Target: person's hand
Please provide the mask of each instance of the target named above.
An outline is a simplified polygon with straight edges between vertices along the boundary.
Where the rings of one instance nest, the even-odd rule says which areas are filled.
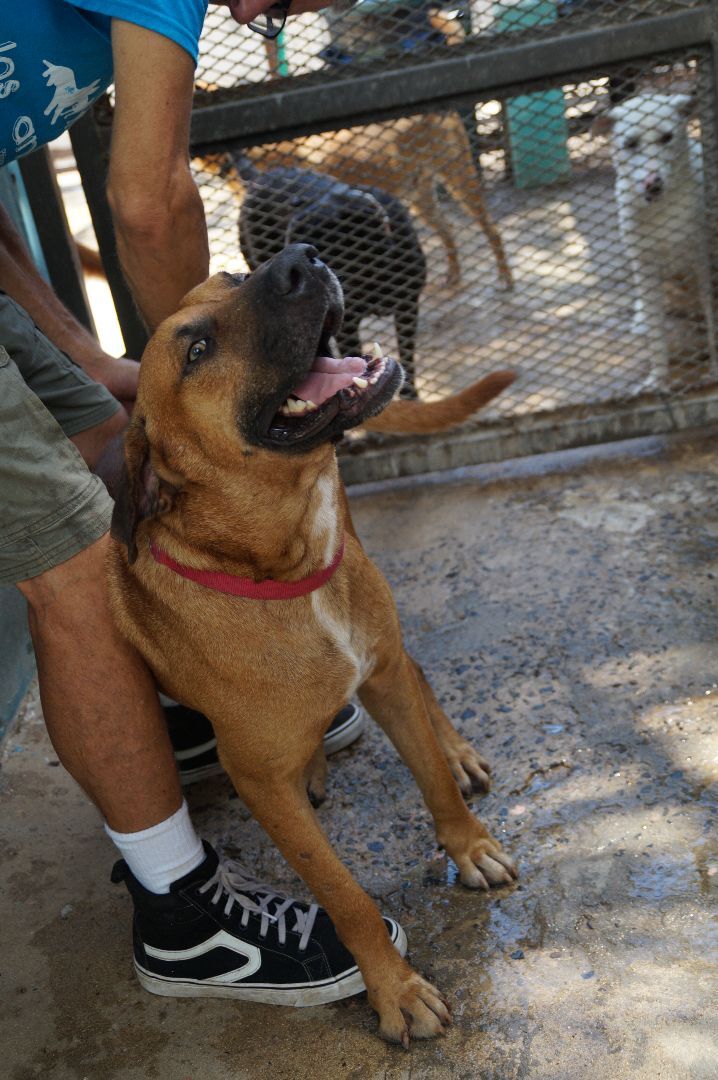
[[[276,0],[216,0],[218,6],[227,6],[234,20],[244,26],[259,14],[268,10],[273,6]],[[293,0],[288,12],[289,16],[308,12],[317,11],[330,6],[333,0]]]
[[[82,365],[87,374],[97,382],[105,386],[120,403],[131,413],[136,397],[140,366],[139,362],[123,357],[116,358],[102,352],[97,358],[87,362]]]

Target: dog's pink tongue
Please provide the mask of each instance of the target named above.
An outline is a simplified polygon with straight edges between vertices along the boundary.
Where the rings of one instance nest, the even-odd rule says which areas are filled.
[[[306,377],[292,392],[295,397],[320,405],[340,391],[351,386],[355,375],[363,375],[367,363],[360,357],[346,357],[339,359],[328,357],[318,357]]]

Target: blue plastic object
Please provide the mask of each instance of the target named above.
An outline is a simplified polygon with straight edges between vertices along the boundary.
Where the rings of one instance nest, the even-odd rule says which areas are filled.
[[[518,188],[538,187],[566,179],[570,174],[571,168],[567,145],[568,133],[562,89],[551,89],[508,99],[505,110],[514,184]],[[550,24],[557,19],[555,0],[499,0],[494,6],[495,28],[501,33],[522,31],[534,26]]]

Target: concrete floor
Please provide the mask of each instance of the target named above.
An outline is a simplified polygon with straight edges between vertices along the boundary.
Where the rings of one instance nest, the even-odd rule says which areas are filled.
[[[453,1002],[455,1024],[447,1039],[402,1050],[382,1044],[364,995],[333,1006],[301,1010],[150,997],[137,986],[131,968],[129,899],[108,881],[114,852],[93,812],[57,763],[32,696],[6,746],[1,776],[3,961],[0,1030],[4,1075],[11,1080],[156,1080],[332,1080],[336,1077],[641,1080],[718,1077],[718,937],[715,920],[718,888],[716,590],[718,567],[718,460],[714,436],[642,443],[466,471],[447,482],[403,483],[354,495],[357,528],[394,587],[410,649],[424,665],[450,716],[493,762],[495,785],[476,810],[519,861],[521,884],[487,897],[463,889],[440,852],[410,775],[377,729],[332,760],[328,803],[318,812],[336,847],[359,880],[407,929],[414,966],[437,982]],[[194,816],[204,836],[243,857],[262,877],[303,890],[232,794],[228,781],[219,778],[190,789]]]

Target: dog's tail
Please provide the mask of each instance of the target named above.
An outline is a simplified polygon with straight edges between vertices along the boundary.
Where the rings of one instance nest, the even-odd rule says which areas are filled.
[[[398,399],[391,402],[383,412],[362,425],[365,429],[390,434],[429,434],[441,432],[468,419],[516,380],[516,373],[509,370],[501,370],[488,375],[460,392],[438,401],[428,402],[406,399]]]

